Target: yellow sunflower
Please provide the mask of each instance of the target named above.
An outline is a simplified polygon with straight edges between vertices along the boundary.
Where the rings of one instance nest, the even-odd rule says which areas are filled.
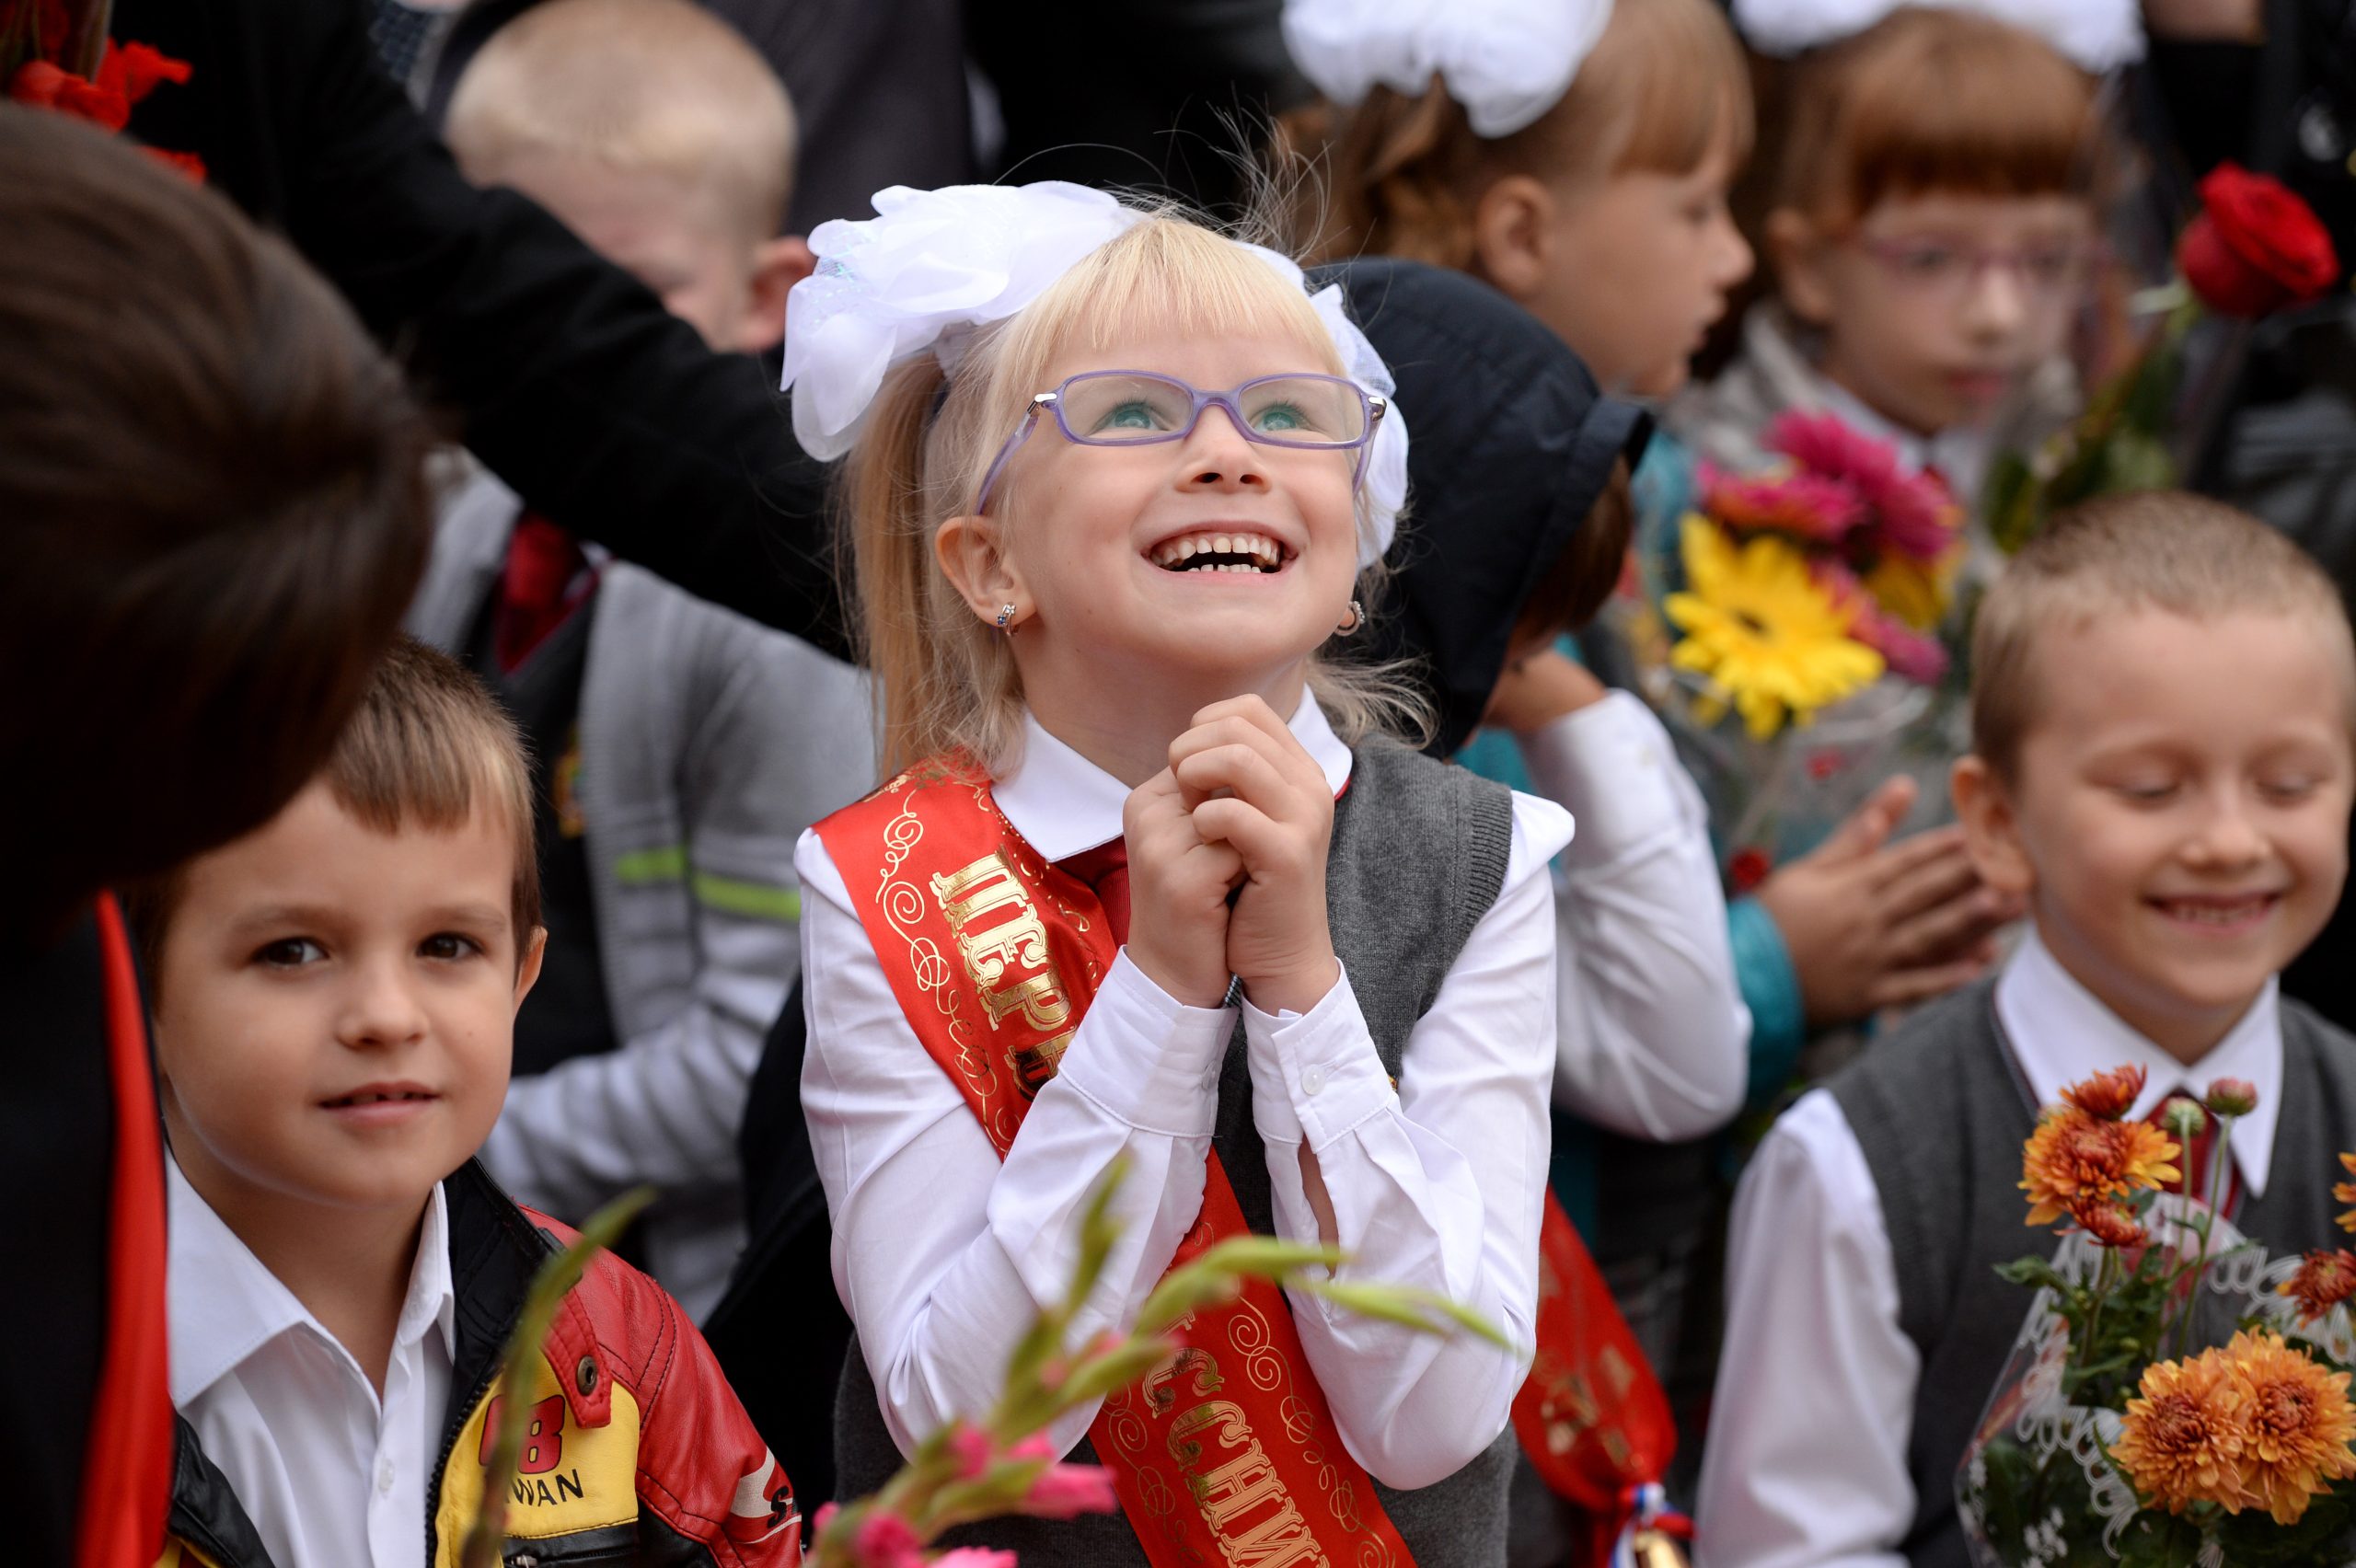
[[[2271,1332],[2244,1330],[2223,1351],[2235,1379],[2246,1390],[2247,1413],[2243,1455],[2245,1483],[2251,1504],[2266,1507],[2278,1525],[2297,1524],[2314,1495],[2335,1481],[2356,1476],[2356,1455],[2350,1448],[2356,1436],[2356,1412],[2348,1396],[2350,1374],[2328,1370]]]
[[[2249,1440],[2249,1392],[2223,1351],[2212,1350],[2187,1361],[2154,1363],[2143,1371],[2137,1397],[2130,1400],[2111,1455],[2135,1486],[2155,1505],[2177,1515],[2195,1503],[2212,1502],[2235,1514],[2256,1500],[2245,1485],[2245,1457]]]
[[[1963,553],[1960,548],[1932,562],[1922,561],[1886,550],[1864,580],[1868,590],[1882,608],[1911,629],[1927,632],[1936,627],[1946,615]]]
[[[1805,555],[1781,538],[1761,534],[1738,544],[1704,518],[1692,514],[1683,524],[1681,555],[1689,588],[1667,597],[1663,610],[1684,635],[1670,652],[1673,666],[1706,676],[1730,698],[1753,738],[1767,739],[1789,719],[1805,724],[1817,709],[1857,691],[1882,674],[1883,657],[1849,636],[1852,616],[1810,577]]]

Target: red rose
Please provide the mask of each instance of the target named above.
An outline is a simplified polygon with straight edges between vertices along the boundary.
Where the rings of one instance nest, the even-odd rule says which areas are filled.
[[[2226,161],[2200,182],[2203,209],[2179,237],[2177,259],[2189,285],[2209,308],[2230,317],[2256,317],[2319,297],[2338,281],[2340,267],[2329,236],[2307,204],[2278,181]]]
[[[1731,892],[1739,896],[1750,893],[1766,880],[1773,869],[1772,859],[1761,850],[1755,847],[1747,847],[1737,852],[1728,861],[1727,881]]]

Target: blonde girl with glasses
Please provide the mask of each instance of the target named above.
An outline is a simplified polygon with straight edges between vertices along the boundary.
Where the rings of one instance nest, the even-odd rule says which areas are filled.
[[[1172,1264],[1220,1237],[1252,1231],[1342,1246],[1336,1278],[1415,1283],[1472,1305],[1522,1347],[1533,1343],[1555,974],[1548,861],[1570,838],[1568,813],[1425,758],[1384,732],[1412,725],[1412,704],[1382,678],[1329,663],[1326,645],[1352,633],[1403,496],[1406,433],[1384,368],[1328,290],[1312,297],[1292,263],[1183,220],[1068,185],[883,192],[875,220],[820,227],[818,271],[791,301],[787,375],[804,446],[848,456],[848,506],[860,631],[876,683],[889,783],[804,836],[805,1112],[833,1224],[833,1275],[858,1332],[836,1412],[842,1490],[864,1492],[946,1421],[987,1411],[1015,1341],[1067,1286],[1088,1198],[1118,1163],[1120,1237],[1073,1335],[1122,1329]],[[1052,1448],[1113,1467],[1120,1515],[991,1525],[986,1539],[1034,1563],[1162,1563],[1230,1560],[1501,1563],[1511,1407],[1530,1356],[1338,1312],[1322,1297],[1263,1289],[1195,1315],[1176,1364],[1051,1430]]]

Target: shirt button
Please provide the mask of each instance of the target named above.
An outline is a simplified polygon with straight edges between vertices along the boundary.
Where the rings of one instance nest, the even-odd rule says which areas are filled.
[[[376,1486],[380,1494],[389,1494],[394,1487],[396,1479],[395,1467],[388,1458],[380,1462],[376,1478]]]
[[[1312,1064],[1302,1072],[1300,1083],[1304,1093],[1312,1097],[1320,1093],[1327,1081],[1326,1070],[1321,1066]]]

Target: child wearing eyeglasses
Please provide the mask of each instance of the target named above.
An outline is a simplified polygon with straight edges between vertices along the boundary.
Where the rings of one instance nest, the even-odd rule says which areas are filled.
[[[858,1332],[837,1406],[839,1489],[867,1491],[946,1422],[991,1408],[1010,1351],[1069,1281],[1091,1195],[1118,1169],[1117,1237],[1068,1340],[1125,1330],[1164,1274],[1218,1239],[1253,1231],[1342,1248],[1334,1280],[1416,1285],[1465,1303],[1521,1348],[1426,1335],[1265,1286],[1193,1313],[1175,1360],[1049,1429],[1052,1449],[1112,1466],[1123,1514],[988,1529],[1029,1564],[1230,1559],[1501,1562],[1512,1448],[1507,1423],[1534,1343],[1556,979],[1549,861],[1571,838],[1567,813],[1425,757],[1385,733],[1412,703],[1386,676],[1329,660],[1326,645],[1355,632],[1404,491],[1405,438],[1382,363],[1327,289],[1312,298],[1289,261],[1089,190],[1052,185],[884,191],[874,221],[821,225],[819,271],[791,300],[787,370],[802,444],[847,465],[860,622],[881,697],[889,784],[803,837],[804,1107],[833,1223],[833,1275]]]
[[[1864,31],[1806,52],[1792,64],[1763,241],[1776,292],[1745,317],[1739,354],[1722,375],[1670,408],[1669,424],[1705,457],[1738,471],[1762,467],[1761,434],[1784,411],[1831,412],[1869,435],[1894,443],[1911,467],[1936,468],[1971,512],[1994,454],[2031,449],[2076,413],[2079,393],[2063,351],[2092,278],[2097,227],[2092,189],[2096,144],[2094,79],[2043,38],[1984,17],[1946,8],[1900,8]],[[1777,35],[1784,0],[1753,0],[1736,13],[1755,37]]]

